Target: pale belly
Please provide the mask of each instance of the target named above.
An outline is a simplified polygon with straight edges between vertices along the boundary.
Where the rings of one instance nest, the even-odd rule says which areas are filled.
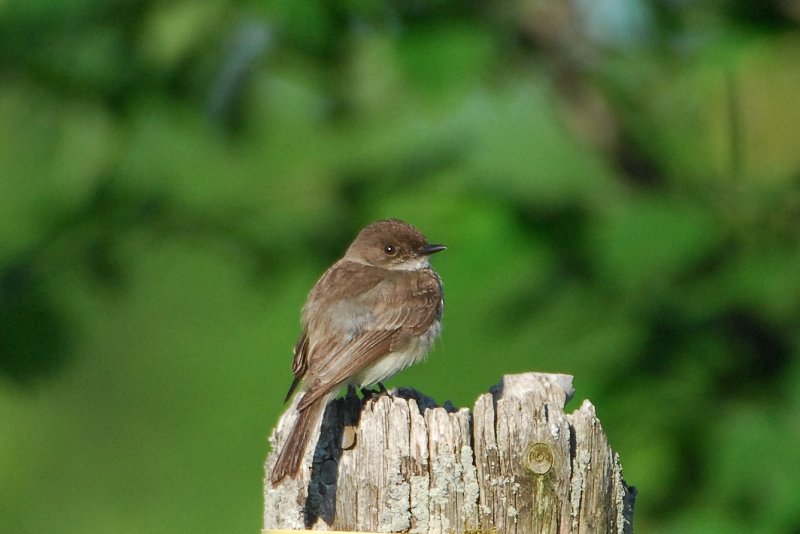
[[[435,321],[425,333],[402,349],[388,354],[352,378],[349,383],[363,387],[368,387],[384,381],[405,368],[424,359],[438,334],[441,328],[439,321]]]

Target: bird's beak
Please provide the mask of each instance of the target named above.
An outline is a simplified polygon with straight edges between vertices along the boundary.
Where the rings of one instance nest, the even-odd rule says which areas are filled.
[[[447,247],[445,245],[437,244],[425,244],[419,251],[419,255],[430,255],[442,251],[446,250]]]

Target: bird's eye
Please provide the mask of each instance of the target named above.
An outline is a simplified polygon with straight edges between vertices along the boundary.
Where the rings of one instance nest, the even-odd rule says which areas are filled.
[[[384,250],[385,254],[389,256],[394,256],[397,252],[396,247],[393,245],[385,245]]]

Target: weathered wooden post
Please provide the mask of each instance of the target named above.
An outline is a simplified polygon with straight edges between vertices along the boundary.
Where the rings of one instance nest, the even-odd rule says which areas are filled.
[[[297,480],[285,479],[276,487],[265,481],[264,532],[298,529],[380,532],[444,533],[631,533],[635,490],[624,482],[618,455],[610,449],[592,404],[585,400],[575,412],[565,413],[563,408],[573,393],[571,375],[529,373],[505,376],[499,384],[478,398],[473,410],[436,407],[432,400],[412,390],[401,390],[365,401],[349,396],[331,403],[325,414],[316,448],[307,452],[306,466]],[[280,420],[271,438],[274,451],[281,445],[294,415],[291,408]],[[270,454],[265,465],[268,474],[277,456]]]

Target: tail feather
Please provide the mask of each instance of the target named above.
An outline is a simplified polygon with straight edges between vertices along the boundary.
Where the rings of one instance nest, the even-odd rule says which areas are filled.
[[[283,445],[271,474],[270,480],[274,487],[287,476],[294,478],[298,472],[310,440],[321,422],[321,417],[328,400],[327,395],[298,412],[298,416]]]

